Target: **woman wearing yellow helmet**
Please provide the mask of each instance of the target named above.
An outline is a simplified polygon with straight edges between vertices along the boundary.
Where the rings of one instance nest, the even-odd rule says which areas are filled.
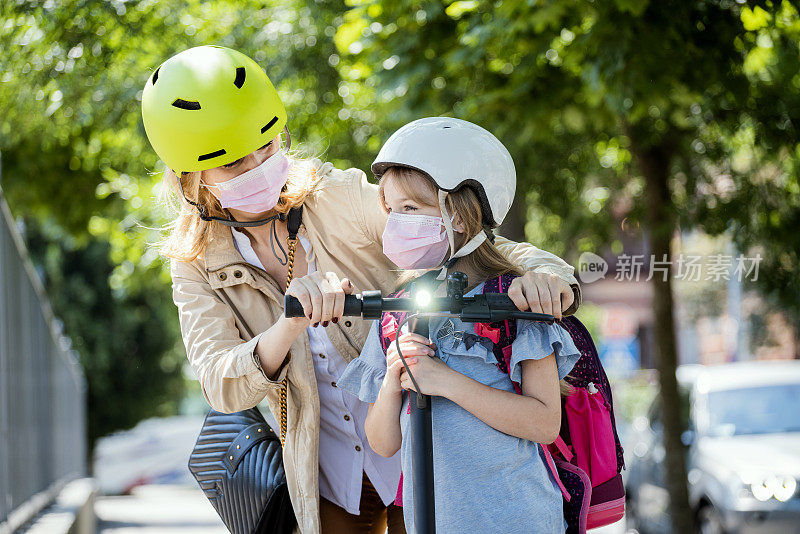
[[[363,347],[370,325],[359,319],[342,317],[344,296],[356,287],[392,291],[396,282],[395,266],[383,255],[381,239],[387,215],[378,208],[378,191],[358,169],[338,170],[328,163],[300,160],[286,153],[290,145],[285,108],[263,70],[247,56],[223,47],[202,46],[181,52],[158,67],[147,80],[142,99],[143,120],[149,141],[166,166],[167,191],[176,194],[178,211],[160,251],[172,260],[173,299],[177,305],[187,356],[210,406],[223,413],[250,409],[263,401],[267,422],[283,439],[284,466],[294,512],[302,533],[343,533],[404,532],[402,513],[394,504],[400,473],[399,458],[384,458],[372,451],[363,431],[368,405],[336,388],[336,379]],[[516,244],[498,237],[496,243],[505,256],[531,270],[508,292],[521,307],[559,316],[577,310],[580,295],[572,267],[553,255],[527,244]],[[310,317],[289,320],[282,315],[284,291],[293,278],[287,292],[314,306]]]

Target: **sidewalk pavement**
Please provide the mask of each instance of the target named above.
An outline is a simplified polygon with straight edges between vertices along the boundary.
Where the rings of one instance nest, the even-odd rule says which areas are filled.
[[[130,496],[98,497],[95,504],[95,510],[98,522],[98,533],[103,534],[190,534],[227,534],[227,531],[213,508],[199,489],[191,486],[175,485],[146,485],[135,488]],[[592,531],[592,534],[624,534],[626,530],[624,520],[613,525]]]
[[[146,485],[135,488],[130,496],[98,496],[95,504],[98,532],[102,534],[182,534],[227,534],[227,531],[213,508],[199,488],[180,485]]]

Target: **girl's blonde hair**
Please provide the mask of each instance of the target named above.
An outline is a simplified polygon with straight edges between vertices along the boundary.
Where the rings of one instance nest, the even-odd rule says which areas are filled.
[[[464,232],[454,236],[456,249],[460,248],[468,239],[482,231],[490,231],[484,223],[481,204],[475,191],[471,187],[465,186],[447,195],[445,206],[449,213],[454,216],[454,224],[460,224],[463,228]],[[383,208],[388,211],[384,194],[384,187],[389,180],[393,180],[397,188],[410,200],[422,205],[439,207],[430,203],[427,192],[438,198],[438,187],[428,175],[406,167],[396,166],[387,169],[382,176],[379,185],[379,197]],[[488,238],[473,252],[459,259],[458,263],[465,266],[485,280],[505,274],[522,275],[522,269],[504,257]],[[564,397],[573,394],[574,388],[563,378],[559,383],[560,395]],[[411,271],[400,276],[399,285],[405,285],[417,276],[417,272]]]
[[[204,252],[210,240],[214,226],[222,223],[215,221],[202,221],[197,207],[188,203],[181,193],[178,181],[179,178],[186,198],[204,207],[207,215],[226,218],[230,216],[217,199],[206,187],[201,187],[202,171],[180,173],[180,178],[170,169],[166,169],[163,175],[162,186],[159,196],[159,202],[177,216],[169,223],[161,228],[165,236],[155,244],[160,254],[166,257],[187,262],[193,261]],[[288,156],[292,162],[287,181],[283,188],[275,209],[279,213],[287,213],[290,209],[301,206],[317,188],[320,179],[316,176],[316,166],[310,158],[299,156],[295,151]]]

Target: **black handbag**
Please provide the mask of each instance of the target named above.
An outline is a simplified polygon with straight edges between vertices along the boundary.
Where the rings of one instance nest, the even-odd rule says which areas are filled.
[[[189,468],[229,531],[234,534],[291,534],[296,526],[296,520],[291,503],[283,465],[280,439],[271,429],[256,407],[244,411],[226,414],[211,410],[208,414],[189,460]]]
[[[297,523],[291,502],[282,459],[282,446],[287,432],[287,382],[284,377],[280,390],[280,437],[274,433],[256,407],[227,415],[213,410],[209,411],[189,460],[188,467],[229,531],[234,534],[291,534]],[[287,288],[292,278],[294,258],[303,207],[290,210],[287,219],[288,271]],[[254,334],[225,293],[220,291],[220,296],[226,301],[252,339]]]

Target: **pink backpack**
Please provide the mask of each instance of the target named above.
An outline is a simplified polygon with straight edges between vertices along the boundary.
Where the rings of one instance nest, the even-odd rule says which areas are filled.
[[[624,466],[623,453],[616,431],[610,385],[601,364],[594,344],[586,328],[575,317],[568,317],[557,323],[569,333],[581,356],[565,380],[573,386],[575,392],[562,399],[562,424],[559,436],[553,444],[543,447],[549,468],[564,497],[564,515],[568,525],[567,534],[584,534],[586,530],[608,525],[624,517],[625,494],[620,473]],[[493,323],[475,323],[475,334],[491,339],[498,368],[508,374],[513,341],[516,337],[516,320]],[[383,313],[381,320],[381,344],[385,352],[395,337],[397,326],[405,317],[405,313]],[[504,275],[484,283],[483,293],[506,293],[514,276]],[[402,506],[402,477],[395,504]],[[406,291],[400,290],[390,296],[401,297]],[[514,389],[521,394],[520,385],[514,382]]]
[[[562,399],[562,423],[559,438],[544,449],[550,469],[564,496],[564,514],[568,524],[567,533],[583,534],[587,530],[607,525],[622,519],[625,509],[625,493],[620,471],[624,468],[623,452],[616,430],[610,385],[590,335],[582,323],[573,317],[566,317],[557,323],[569,333],[581,356],[565,379],[574,389],[573,393]],[[516,337],[516,321],[505,321],[491,324],[476,323],[476,334],[491,338],[494,343],[494,353],[501,371],[508,373],[513,341]],[[504,275],[484,283],[483,293],[506,293],[514,276]],[[521,394],[520,384],[514,383],[515,390]]]

